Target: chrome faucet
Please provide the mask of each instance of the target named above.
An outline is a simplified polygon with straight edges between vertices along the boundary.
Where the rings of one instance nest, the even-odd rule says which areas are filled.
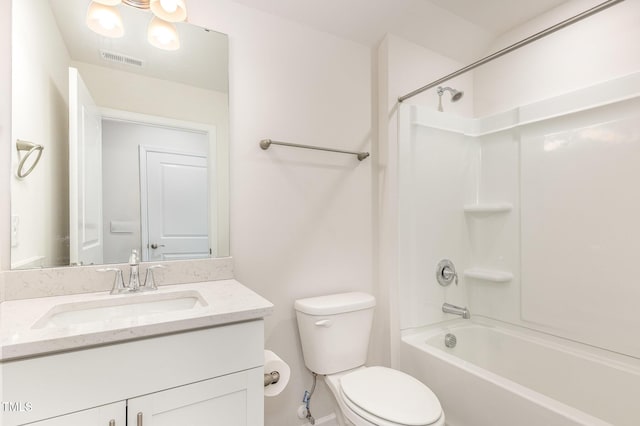
[[[447,313],[458,315],[465,319],[469,319],[470,317],[470,311],[465,307],[461,307],[447,303],[442,304],[442,312]]]
[[[110,294],[119,294],[131,292],[137,292],[151,290],[158,290],[153,272],[156,268],[165,268],[165,265],[151,265],[146,269],[145,283],[141,285],[139,271],[139,259],[137,250],[133,249],[129,259],[130,272],[128,285],[125,286],[123,278],[123,274],[121,269],[112,267],[99,269],[96,271],[101,272],[109,272],[111,271],[116,273],[112,289]]]
[[[128,289],[133,292],[140,290],[139,269],[139,260],[137,250],[133,249],[131,252],[129,260],[130,270]]]

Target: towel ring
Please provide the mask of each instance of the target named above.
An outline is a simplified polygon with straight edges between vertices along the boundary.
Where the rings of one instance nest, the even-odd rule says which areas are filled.
[[[27,141],[17,140],[16,145],[18,151],[28,151],[20,161],[17,169],[16,176],[19,178],[23,178],[29,175],[34,169],[38,163],[42,155],[44,147],[43,145],[35,144]],[[29,168],[26,171],[22,171],[26,161],[34,152],[38,152],[37,156]]]

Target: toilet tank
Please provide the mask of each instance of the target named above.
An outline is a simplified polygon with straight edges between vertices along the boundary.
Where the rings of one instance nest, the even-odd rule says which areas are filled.
[[[364,365],[366,360],[375,304],[375,298],[370,294],[358,292],[350,292],[296,300],[294,304],[305,364],[312,371],[319,374],[331,374],[355,368]]]

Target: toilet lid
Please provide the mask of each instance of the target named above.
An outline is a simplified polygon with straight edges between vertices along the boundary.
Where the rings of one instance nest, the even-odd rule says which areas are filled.
[[[375,416],[396,424],[412,426],[420,426],[432,424],[438,420],[443,412],[438,400],[434,393],[426,386],[413,377],[399,371],[383,367],[369,367],[354,372],[341,377],[340,382],[343,394],[354,404],[363,410]]]

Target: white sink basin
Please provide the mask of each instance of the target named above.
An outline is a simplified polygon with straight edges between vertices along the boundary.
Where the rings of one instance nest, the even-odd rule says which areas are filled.
[[[102,322],[121,319],[136,318],[149,315],[188,310],[208,306],[198,291],[178,291],[167,293],[145,293],[122,296],[112,296],[103,299],[57,305],[39,319],[32,327],[33,329],[57,327],[65,327],[97,322]]]

